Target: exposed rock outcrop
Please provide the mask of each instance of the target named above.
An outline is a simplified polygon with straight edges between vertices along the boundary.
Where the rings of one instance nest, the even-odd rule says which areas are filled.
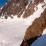
[[[6,3],[5,3],[2,9],[0,14],[4,16],[9,16],[14,15],[18,15],[18,17],[21,17],[21,15],[25,9],[26,5],[28,4],[28,0],[10,0]]]
[[[43,31],[46,27],[46,8],[42,14],[41,12],[41,16],[38,18],[36,18],[32,24],[33,25],[30,25],[27,29],[25,33],[25,36],[23,36],[27,39],[28,39],[39,36],[43,33]]]
[[[32,0],[28,6],[28,8],[26,10],[24,16],[23,14],[23,18],[26,18],[33,14],[35,11],[35,9],[34,9],[39,3],[43,3],[45,1],[43,0]],[[37,9],[38,11],[38,8]]]
[[[5,16],[7,18],[9,16],[11,17],[12,14],[14,16],[14,15],[17,15],[17,17],[21,17],[22,14],[23,14],[23,18],[26,18],[28,17],[31,15],[35,12],[35,9],[34,8],[40,3],[44,2],[44,0],[33,0],[30,3],[28,3],[29,0],[9,0],[8,2],[4,4],[4,5],[0,13],[0,16]],[[24,14],[23,14],[24,11]],[[28,7],[27,6],[28,6]],[[27,8],[26,7],[27,7]]]
[[[41,16],[38,18],[36,18],[32,24],[32,25],[29,26],[26,31],[25,34],[24,38],[20,46],[31,46],[34,41],[37,40],[38,37],[42,36],[42,34],[44,30],[45,28],[46,30],[46,8],[43,12],[42,14],[41,12]],[[24,39],[25,39],[25,40],[24,41]],[[25,44],[25,42],[26,42],[26,43]]]

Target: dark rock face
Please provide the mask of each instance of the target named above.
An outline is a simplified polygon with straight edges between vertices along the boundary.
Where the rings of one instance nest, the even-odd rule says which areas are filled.
[[[3,12],[3,15],[10,16],[13,14],[14,15],[18,15],[19,18],[20,16],[23,12],[25,8],[28,3],[28,0],[10,0],[5,4],[4,5],[2,9],[0,14],[2,15]]]
[[[25,41],[23,40],[20,46],[29,46],[36,40],[37,40],[38,37],[40,37],[42,36],[37,36],[37,37],[31,38]]]
[[[32,24],[33,25],[30,25],[27,29],[25,33],[25,36],[24,36],[27,40],[31,38],[33,38],[39,36],[43,33],[43,31],[46,27],[46,8],[42,14],[41,12],[41,16],[38,18],[36,18]]]
[[[26,18],[33,14],[36,11],[34,10],[35,5],[38,5],[40,3],[44,2],[44,0],[34,0],[34,2],[32,1],[30,2],[30,4],[28,3],[28,0],[10,0],[6,4],[5,3],[0,13],[0,16],[4,16],[7,17],[10,16],[11,17],[12,14],[14,16],[14,15],[17,15],[17,17],[19,17],[20,18],[24,11],[26,12],[24,13],[23,18]],[[28,6],[26,10],[26,7],[28,5]],[[32,3],[33,2],[33,3]],[[29,4],[29,5],[28,4]]]

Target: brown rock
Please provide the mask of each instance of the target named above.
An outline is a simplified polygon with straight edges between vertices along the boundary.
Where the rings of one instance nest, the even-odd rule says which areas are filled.
[[[33,0],[30,3],[27,9],[25,10],[25,14],[23,15],[23,18],[26,18],[28,17],[31,15],[35,12],[35,9],[34,8],[40,3],[44,2],[44,0]],[[37,9],[39,9],[37,8]],[[34,1],[34,2],[33,1]],[[32,2],[33,2],[33,3]],[[35,6],[36,5],[36,6]]]
[[[40,3],[44,2],[44,0],[34,0],[34,3],[37,5]]]
[[[34,7],[35,7],[34,3],[31,2],[26,10],[24,16],[23,14],[23,18],[26,18],[33,14],[35,12]]]
[[[23,36],[27,39],[28,39],[39,36],[43,33],[43,31],[46,27],[46,8],[39,18],[36,18],[32,24],[33,25],[30,25],[27,29],[25,33],[25,36]]]
[[[6,3],[5,3],[1,11],[1,16],[3,12],[3,15],[11,16],[12,15],[18,15],[18,17],[21,17],[21,15],[23,12],[25,8],[28,3],[28,0],[10,0]]]

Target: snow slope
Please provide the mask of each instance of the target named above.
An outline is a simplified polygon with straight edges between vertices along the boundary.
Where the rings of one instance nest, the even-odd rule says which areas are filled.
[[[27,18],[23,19],[21,16],[21,18],[17,18],[17,16],[13,16],[15,17],[12,19],[9,17],[8,19],[4,19],[4,16],[2,20],[0,17],[0,46],[20,46],[20,45],[22,41],[26,30],[28,26],[32,24],[32,23],[35,19],[36,18],[40,17],[40,15],[44,10],[46,7],[44,8],[40,7],[44,4],[40,3],[42,4],[37,5],[38,9],[35,13],[34,11],[34,14],[30,16],[26,19]],[[41,40],[42,41],[43,38],[44,40],[45,42],[46,39],[44,39],[45,37],[43,36],[46,36],[46,35],[44,35],[38,39],[38,43],[40,38]],[[35,46],[33,42],[32,46],[34,45]],[[46,34],[46,33],[42,33],[45,34]],[[35,44],[37,41],[36,39],[36,41]],[[39,46],[40,46],[40,45],[39,44]],[[41,38],[42,38],[42,39],[41,39]]]
[[[24,33],[27,27],[27,26],[28,25],[24,24],[23,20],[22,22],[16,23],[17,22],[12,22],[0,23],[0,46],[19,46],[19,45],[21,42],[24,36]]]

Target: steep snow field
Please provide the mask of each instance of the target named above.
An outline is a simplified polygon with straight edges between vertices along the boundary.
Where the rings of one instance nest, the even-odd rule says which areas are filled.
[[[34,11],[34,14],[30,16],[26,19],[27,18],[23,19],[21,16],[21,18],[17,18],[17,16],[13,16],[15,17],[12,19],[10,17],[7,19],[3,19],[5,18],[1,19],[0,17],[0,46],[20,46],[20,45],[22,41],[26,30],[28,26],[32,24],[32,23],[35,19],[36,18],[40,17],[40,15],[44,10],[46,7],[42,8],[41,6],[45,3],[41,4],[43,3],[39,4],[38,7],[37,5],[38,9],[35,13]],[[31,45],[34,46],[41,46],[42,45],[43,46],[43,43],[46,44],[46,31],[44,31],[43,34],[44,35],[40,37]]]
[[[9,22],[11,21],[7,22],[9,21],[1,23],[0,24],[0,46],[19,46],[24,36],[25,31],[27,27],[27,25],[22,21],[18,23],[19,22],[13,21],[15,22]]]

